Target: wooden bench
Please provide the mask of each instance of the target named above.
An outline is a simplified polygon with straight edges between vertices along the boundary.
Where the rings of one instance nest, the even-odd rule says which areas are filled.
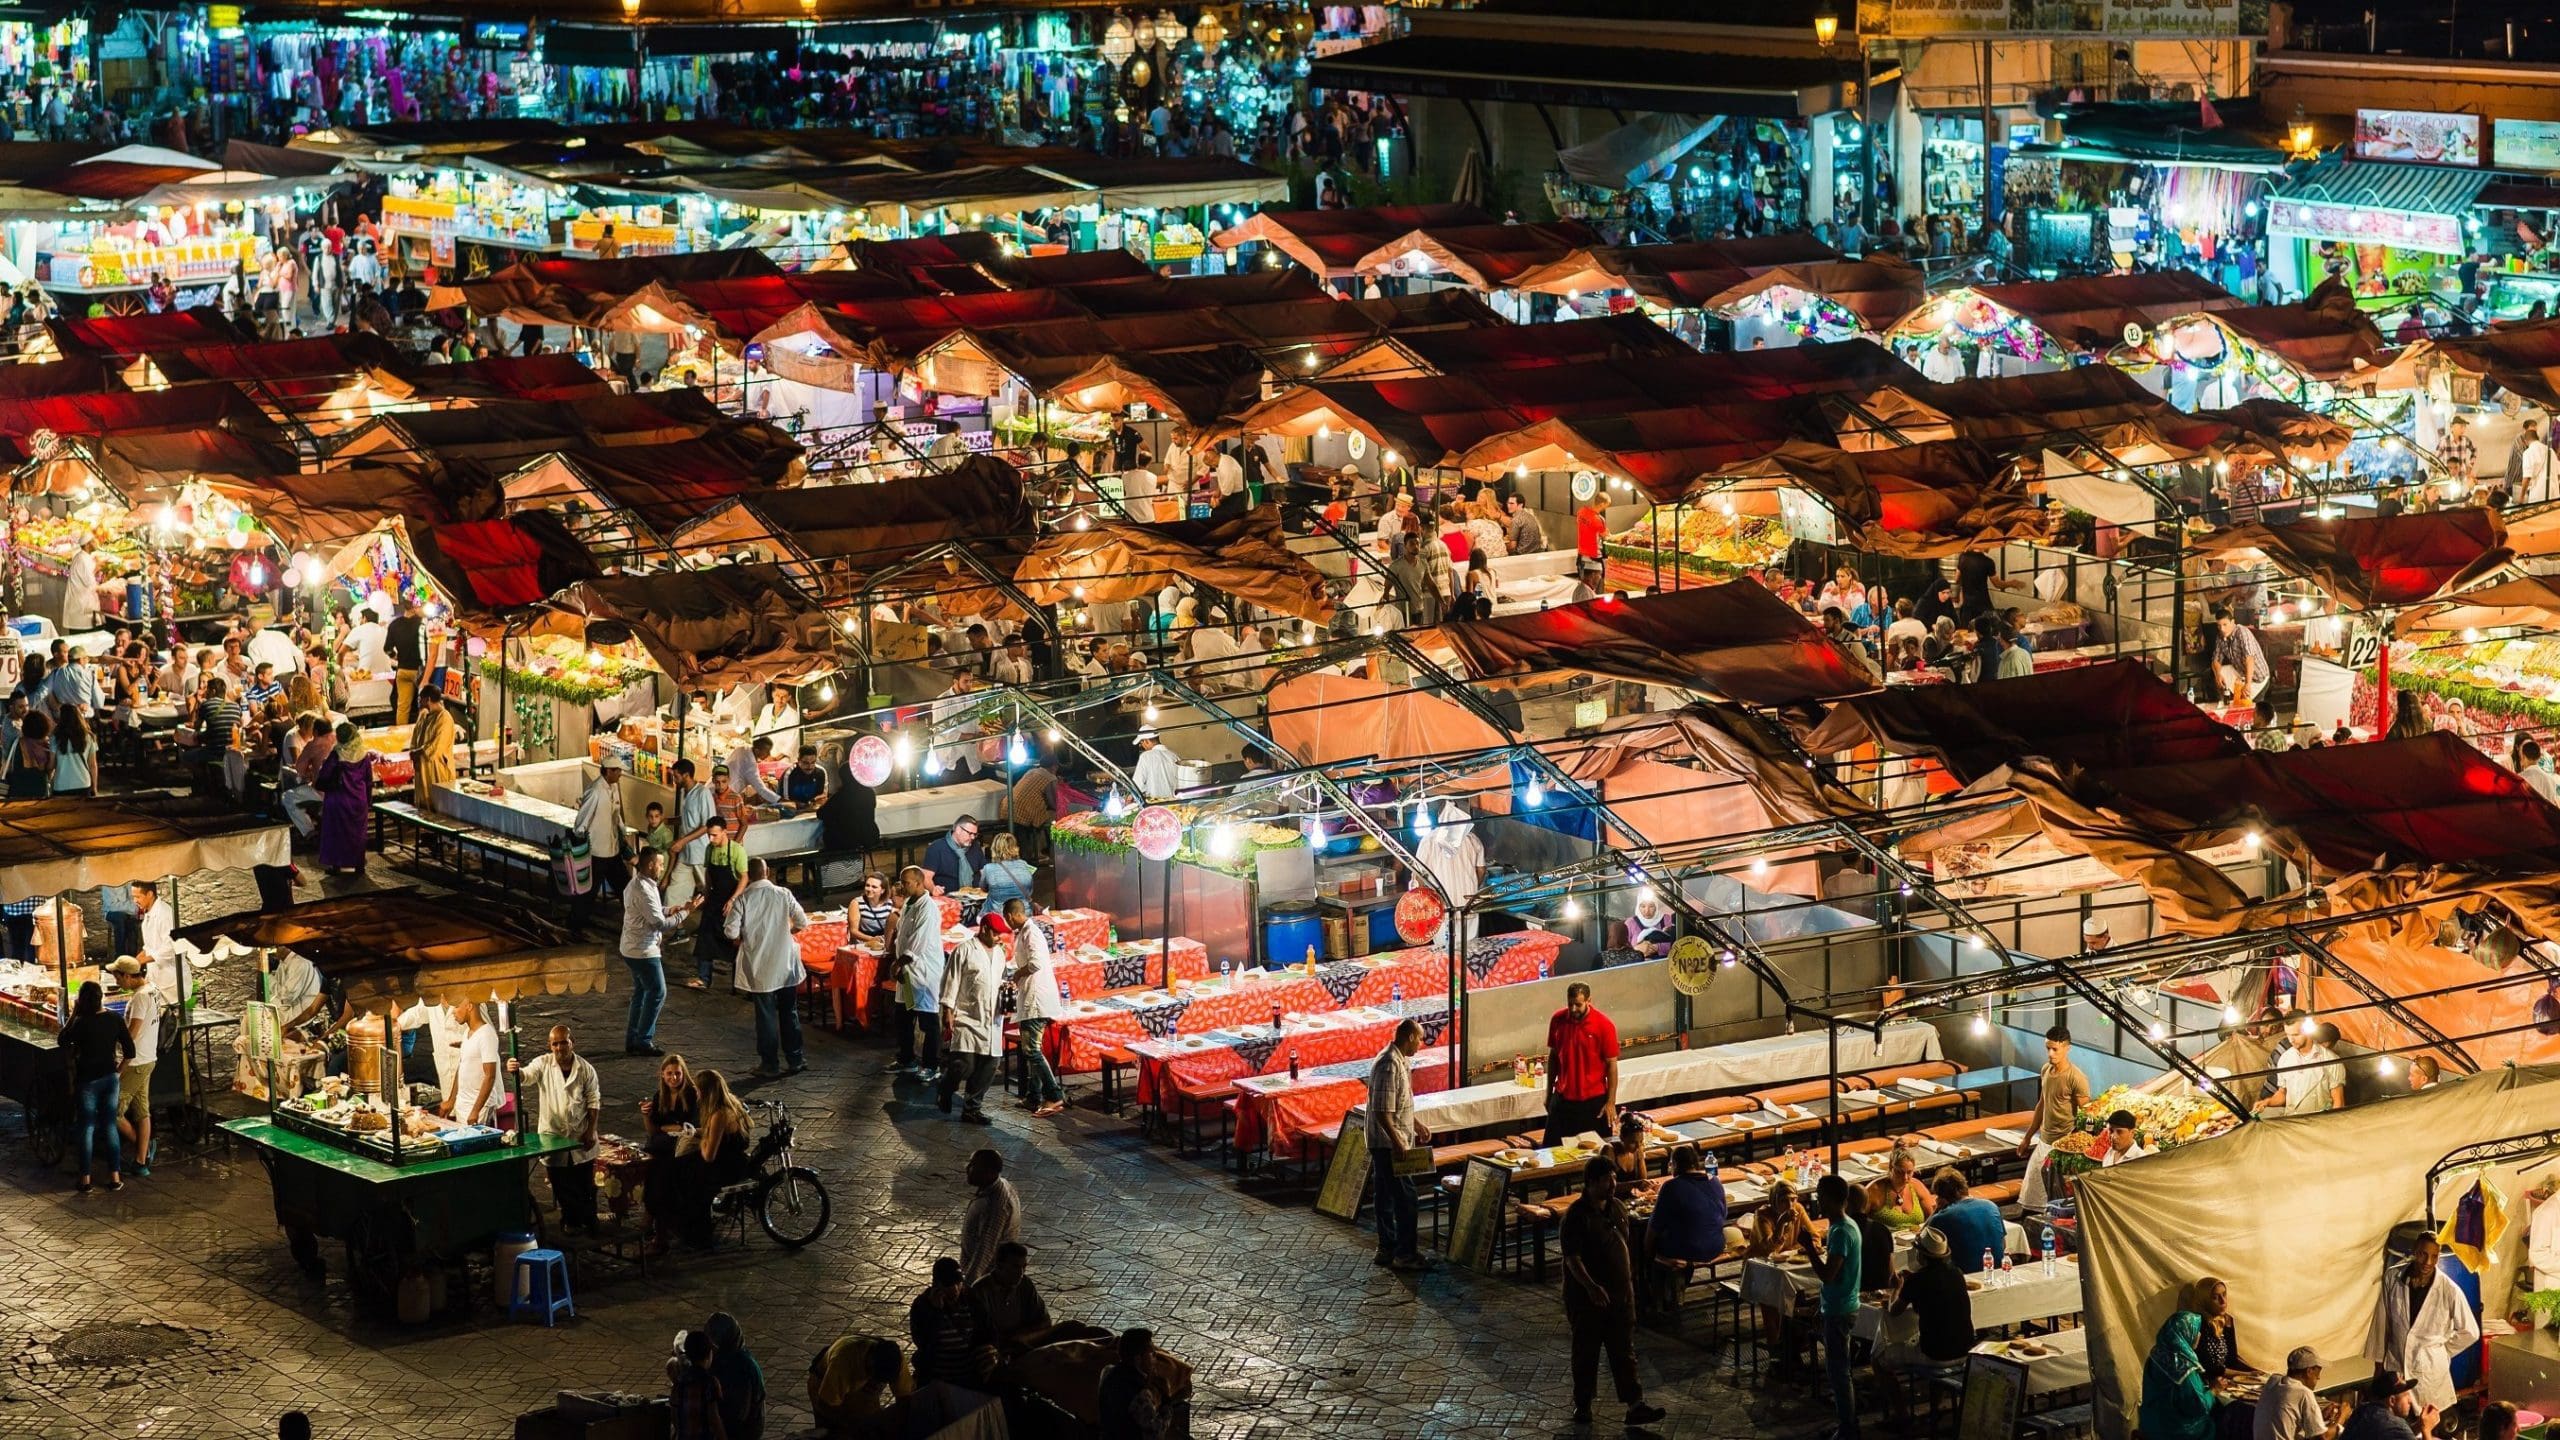
[[[1696,1121],[1750,1112],[1758,1107],[1753,1099],[1746,1096],[1719,1096],[1644,1110],[1657,1125],[1666,1127]]]
[[[1112,1114],[1120,1113],[1125,1103],[1119,1098],[1120,1078],[1124,1071],[1133,1075],[1139,1061],[1137,1055],[1125,1045],[1117,1045],[1103,1049],[1100,1056],[1101,1096],[1105,1109]]]
[[[1233,1102],[1236,1090],[1232,1081],[1220,1080],[1207,1085],[1196,1085],[1177,1081],[1169,1084],[1170,1095],[1159,1096],[1163,1111],[1172,1126],[1178,1149],[1205,1150],[1213,1143],[1223,1152],[1232,1136]],[[1204,1119],[1213,1114],[1220,1120],[1218,1134],[1212,1140],[1202,1128]]]

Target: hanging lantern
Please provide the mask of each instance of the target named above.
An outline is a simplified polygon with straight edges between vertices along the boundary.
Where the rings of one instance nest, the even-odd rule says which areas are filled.
[[[1104,33],[1100,46],[1101,55],[1115,66],[1125,64],[1135,50],[1131,27],[1125,18],[1115,15]],[[626,0],[627,4],[635,0]]]
[[[1226,37],[1225,27],[1214,12],[1204,9],[1192,30],[1191,37],[1204,52],[1214,52],[1223,42]]]
[[[1289,35],[1298,45],[1302,47],[1312,39],[1315,29],[1315,25],[1311,14],[1304,10],[1297,10],[1290,15],[1287,24]]]
[[[1157,41],[1169,50],[1178,47],[1186,37],[1186,30],[1171,9],[1161,10],[1154,23],[1153,32]]]
[[[1127,83],[1132,89],[1143,90],[1148,86],[1153,77],[1153,69],[1149,61],[1142,56],[1131,61],[1126,72]]]

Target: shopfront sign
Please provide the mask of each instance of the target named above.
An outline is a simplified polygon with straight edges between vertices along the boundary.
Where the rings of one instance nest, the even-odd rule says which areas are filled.
[[[2386,246],[2444,254],[2462,254],[2467,250],[2459,216],[2373,209],[2352,204],[2298,199],[2277,199],[2269,202],[2267,232],[2272,236]]]
[[[1865,37],[1922,38],[1950,36],[2024,36],[2057,37],[2108,35],[2132,38],[2230,38],[2240,34],[2239,0],[2103,0],[2100,5],[2073,7],[2066,16],[2057,16],[2054,7],[2029,0],[1915,0],[1859,0],[1858,32]]]
[[[2500,169],[2560,172],[2560,121],[2500,119],[2492,121],[2491,158]]]
[[[1184,837],[1184,824],[1180,814],[1165,807],[1152,805],[1139,812],[1132,822],[1133,846],[1142,857],[1151,861],[1168,861],[1179,851]]]
[[[2104,0],[2102,29],[2110,36],[2193,37],[2234,35],[2238,32],[2239,10],[2237,0]]]
[[[2351,154],[2358,159],[2475,167],[2481,164],[2481,120],[2475,115],[2394,110],[2358,109]]]
[[[1863,33],[1911,37],[1976,34],[2004,34],[2014,31],[2009,0],[1889,0],[1883,4],[1861,4],[1860,27]]]

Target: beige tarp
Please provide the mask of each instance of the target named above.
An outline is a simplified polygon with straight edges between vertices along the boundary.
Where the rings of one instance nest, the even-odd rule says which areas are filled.
[[[157,807],[84,798],[60,798],[0,803],[0,903],[150,879],[291,863],[289,830],[281,825],[244,827],[236,816],[219,817],[157,812]]]
[[[2107,1440],[2130,1436],[2147,1351],[2182,1287],[2207,1274],[2226,1280],[2240,1334],[2254,1337],[2251,1360],[2277,1363],[2288,1348],[2308,1344],[2329,1361],[2324,1383],[2347,1381],[2367,1368],[2361,1357],[2376,1299],[2386,1239],[2393,1224],[2425,1215],[2425,1172],[2437,1159],[2462,1146],[2546,1129],[2560,1104],[2560,1067],[2490,1071],[2415,1094],[2321,1115],[2251,1123],[2216,1139],[2082,1177],[2076,1184],[2082,1240],[2082,1281],[2097,1430]],[[2276,1183],[2284,1189],[2279,1203],[2248,1198]]]
[[[403,1008],[418,1000],[436,1004],[475,1004],[493,999],[512,1001],[526,994],[603,993],[608,977],[602,950],[593,945],[544,947],[510,921],[506,910],[466,909],[405,889],[302,903],[280,911],[245,914],[188,929],[187,938],[202,946],[219,937],[253,948],[287,948],[303,955],[330,980],[340,984],[351,1012]]]
[[[1266,505],[1227,520],[1186,521],[1155,525],[1108,521],[1081,531],[1063,531],[1040,541],[1019,563],[1014,576],[1026,594],[1039,603],[1054,604],[1073,595],[1105,603],[1155,594],[1170,578],[1185,577],[1287,615],[1320,623],[1335,611],[1320,572],[1284,545],[1278,506]]]

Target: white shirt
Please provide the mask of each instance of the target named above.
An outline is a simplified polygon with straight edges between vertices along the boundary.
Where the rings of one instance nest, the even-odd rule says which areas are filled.
[[[600,774],[582,798],[574,823],[575,829],[587,839],[591,855],[598,859],[619,857],[625,827],[619,785],[608,783]]]
[[[1238,494],[1244,487],[1243,469],[1237,458],[1221,453],[1216,459],[1214,487],[1221,498]]]
[[[520,1081],[535,1093],[539,1117],[539,1135],[584,1140],[592,1135],[596,1116],[601,1108],[600,1083],[593,1065],[583,1056],[574,1056],[566,1074],[548,1049],[543,1054],[521,1066]],[[548,1163],[592,1163],[597,1152],[594,1144],[582,1144],[575,1150],[545,1158]]]
[[[808,924],[808,916],[793,892],[768,879],[748,883],[726,907],[723,932],[738,945],[733,978],[734,989],[753,995],[794,989],[806,977],[796,933]]]
[[[1179,758],[1161,741],[1139,756],[1133,772],[1133,780],[1142,796],[1149,801],[1161,801],[1173,799],[1180,791]]]
[[[2538,438],[2525,445],[2519,464],[2520,499],[2538,501],[2548,498],[2554,467],[2553,451],[2548,442]]]
[[[1155,473],[1142,467],[1133,466],[1121,473],[1121,489],[1124,505],[1135,519],[1151,521],[1154,517],[1152,502],[1143,508],[1127,503],[1142,500],[1151,502],[1158,492],[1158,482]]]
[[[173,907],[164,899],[156,899],[150,908],[139,915],[139,954],[155,961],[171,960],[175,954]],[[166,998],[175,999],[174,993]]]
[[[1367,1138],[1373,1152],[1390,1147],[1397,1150],[1412,1148],[1415,1119],[1409,1059],[1392,1042],[1376,1056],[1368,1077],[1365,1121]]]
[[[754,728],[754,735],[771,738],[775,755],[796,760],[800,745],[801,714],[795,706],[786,705],[778,709],[769,703],[758,712]]]
[[[763,781],[750,745],[742,744],[733,751],[728,760],[730,791],[740,797],[757,799],[768,805],[780,803],[781,797]]]
[[[269,994],[272,1000],[279,1008],[281,1019],[288,1024],[322,991],[321,978],[310,960],[288,950],[281,957],[272,974]]]
[[[2537,763],[2526,767],[2519,773],[2524,782],[2547,802],[2560,805],[2560,777]]]
[[[759,704],[757,687],[741,683],[723,692],[714,703],[712,720],[715,725],[741,732],[750,732]]]
[[[624,893],[623,922],[618,951],[624,959],[654,959],[660,957],[663,938],[679,926],[682,920],[669,918],[664,907],[661,889],[657,882],[636,876]]]
[[[95,628],[98,620],[97,597],[98,581],[94,556],[84,548],[74,554],[66,569],[61,617],[62,629],[67,634],[78,634]]]
[[[999,1056],[1002,1019],[998,1011],[1001,984],[1008,958],[1000,947],[986,943],[974,932],[953,951],[938,988],[941,1008],[951,1027],[950,1051],[960,1055]]]
[[[382,623],[369,620],[354,627],[345,637],[344,646],[355,653],[357,667],[369,674],[388,674],[393,667],[385,645],[387,627]]]
[[[482,1024],[471,1031],[462,1041],[457,1061],[456,1090],[447,1094],[453,1101],[452,1119],[465,1124],[493,1124],[501,1087],[496,1071],[501,1058],[498,1035],[494,1025]]]
[[[1017,993],[1016,1017],[1019,1022],[1061,1018],[1065,1010],[1044,932],[1036,924],[1026,923],[1014,939],[1012,977]]]
[[[897,1001],[919,1012],[936,1012],[945,971],[945,956],[939,903],[932,895],[902,899],[893,937],[894,954],[902,969]]]
[[[455,1019],[451,1006],[421,1001],[398,1017],[399,1027],[404,1031],[413,1030],[423,1024],[429,1033],[439,1094],[451,1096],[458,1071],[461,1047],[466,1033],[466,1025]]]
[[[147,984],[126,995],[125,1020],[134,1037],[135,1053],[133,1063],[151,1063],[158,1057],[160,1020],[166,1005],[153,987]]]
[[[2285,1096],[2282,1114],[2291,1115],[2323,1113],[2334,1108],[2332,1098],[2335,1089],[2344,1084],[2344,1071],[2332,1053],[2314,1042],[2294,1046],[2276,1065],[2278,1083]]]
[[[2157,1152],[2151,1147],[2144,1144],[2137,1138],[2133,1144],[2120,1151],[2111,1149],[2102,1162],[2102,1168],[2111,1168],[2119,1164],[2146,1157]]]
[[[1895,619],[1885,630],[1884,637],[1888,644],[1906,638],[1925,642],[1929,633],[1929,628],[1915,617],[1904,617]]]

